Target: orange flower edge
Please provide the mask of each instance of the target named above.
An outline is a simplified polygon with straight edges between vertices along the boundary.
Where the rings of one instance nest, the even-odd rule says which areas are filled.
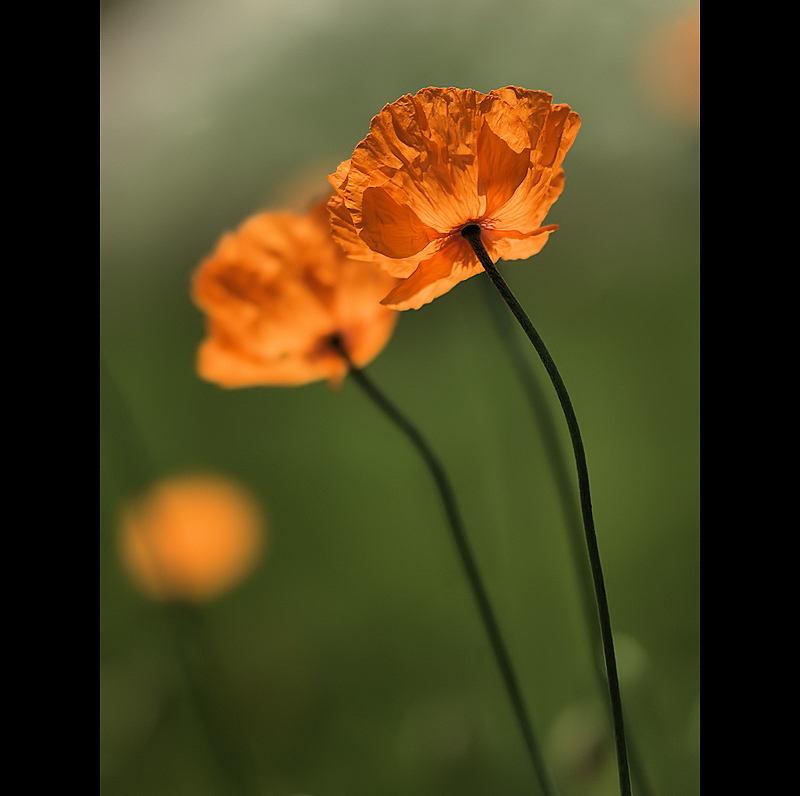
[[[212,475],[184,475],[159,481],[142,498],[126,507],[122,514],[119,541],[122,560],[133,582],[147,596],[157,600],[178,600],[188,602],[203,602],[214,598],[234,587],[252,571],[264,547],[266,539],[266,523],[257,501],[235,482]]]
[[[207,337],[198,351],[197,370],[203,378],[228,388],[262,385],[296,386],[327,378],[332,386],[339,385],[348,368],[332,341],[339,339],[355,365],[361,367],[371,361],[389,341],[398,313],[379,302],[398,282],[376,266],[347,258],[332,237],[324,201],[303,217],[287,213],[263,213],[246,220],[236,232],[224,235],[214,253],[201,264],[193,279],[193,300],[207,315]]]
[[[349,257],[372,262],[404,280],[383,299],[384,304],[400,310],[418,308],[451,289],[456,284],[483,271],[470,246],[459,234],[466,225],[475,224],[481,228],[481,239],[492,260],[527,258],[541,251],[555,225],[542,226],[545,216],[563,189],[564,175],[561,164],[579,129],[581,118],[566,105],[553,103],[551,94],[508,86],[485,94],[469,89],[428,87],[388,105],[372,120],[369,134],[329,179],[336,193],[328,203],[334,237]]]

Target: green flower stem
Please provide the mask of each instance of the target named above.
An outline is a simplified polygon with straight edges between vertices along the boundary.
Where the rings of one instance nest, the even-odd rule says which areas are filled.
[[[602,640],[600,635],[590,567],[587,556],[581,518],[567,464],[566,456],[541,384],[527,356],[512,320],[487,275],[481,279],[481,290],[497,330],[525,392],[541,437],[546,456],[552,471],[569,541],[583,611],[590,639],[594,672],[602,689],[606,688],[607,681],[603,660]],[[653,792],[633,738],[629,732],[627,742],[632,778],[639,796],[650,796]]]
[[[555,422],[539,379],[531,367],[512,320],[487,275],[480,280],[483,294],[495,326],[508,354],[515,372],[525,392],[541,437],[544,451],[552,472],[561,509],[563,515],[572,557],[577,574],[580,598],[587,625],[591,646],[596,655],[595,665],[600,667],[599,674],[604,689],[606,685],[606,676],[602,662],[602,645],[597,618],[597,610],[588,559],[585,553],[586,547],[581,517],[573,483]]]
[[[406,436],[422,457],[435,481],[458,553],[486,631],[509,698],[542,791],[547,796],[554,796],[555,790],[548,775],[507,649],[468,541],[450,482],[440,462],[418,429],[404,416],[360,369],[354,366],[340,339],[334,338],[332,342],[347,363],[350,374],[362,390]]]
[[[245,796],[258,793],[256,763],[250,757],[245,745],[239,742],[238,733],[220,685],[223,675],[221,663],[214,652],[204,614],[201,608],[189,604],[174,602],[163,605],[163,615],[175,643],[174,647],[188,695],[205,737],[206,745],[215,763],[217,786],[221,791]]]
[[[490,258],[481,240],[480,227],[476,224],[469,224],[461,231],[461,235],[469,242],[479,261],[533,345],[547,371],[557,395],[565,417],[573,449],[577,471],[581,509],[586,544],[593,582],[602,642],[616,747],[620,790],[622,796],[631,796],[630,771],[624,725],[621,696],[612,632],[610,614],[592,510],[587,462],[583,443],[577,419],[568,392],[555,363],[541,338],[527,315]]]

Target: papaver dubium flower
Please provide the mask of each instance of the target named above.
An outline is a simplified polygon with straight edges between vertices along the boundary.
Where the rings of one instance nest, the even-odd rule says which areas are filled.
[[[191,602],[201,602],[218,596],[242,581],[255,566],[266,540],[266,521],[255,499],[236,482],[213,475],[182,475],[158,481],[143,497],[125,507],[121,522],[119,543],[123,562],[136,585],[148,596],[158,600],[173,599]]]
[[[550,207],[562,192],[564,176],[561,162],[578,132],[580,117],[565,104],[552,104],[551,94],[508,86],[488,93],[452,88],[427,88],[384,107],[371,123],[369,135],[356,147],[353,155],[329,178],[336,192],[329,205],[335,238],[351,257],[373,261],[403,281],[384,298],[383,303],[398,309],[417,308],[483,270],[461,230],[472,224],[480,226],[481,239],[492,260],[528,258],[541,250],[556,225],[541,226]]]
[[[355,365],[364,366],[380,352],[392,334],[397,312],[378,303],[398,282],[379,268],[347,258],[333,240],[324,201],[307,215],[299,216],[287,213],[263,213],[246,220],[236,232],[224,235],[214,253],[199,266],[193,281],[193,299],[206,312],[208,335],[198,351],[198,373],[204,378],[227,388],[260,385],[299,385],[322,379],[338,385],[349,367],[331,341],[338,339]]]

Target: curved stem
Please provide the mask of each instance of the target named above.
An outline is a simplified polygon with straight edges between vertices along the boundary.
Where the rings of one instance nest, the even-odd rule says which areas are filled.
[[[540,433],[544,450],[552,471],[568,537],[583,612],[590,640],[593,668],[601,688],[605,690],[607,682],[603,659],[602,641],[596,619],[597,612],[582,526],[581,516],[578,508],[564,450],[541,384],[522,345],[511,318],[505,310],[487,275],[487,279],[481,279],[481,288],[490,313],[517,375],[523,387]],[[633,783],[639,796],[650,796],[653,792],[633,738],[629,732],[627,742]]]
[[[507,649],[468,541],[450,482],[440,462],[418,429],[402,414],[364,373],[353,364],[340,339],[336,336],[330,341],[346,362],[350,374],[362,390],[407,437],[424,460],[436,484],[459,557],[475,599],[509,698],[542,791],[547,796],[554,796],[555,792],[548,775]]]
[[[543,388],[522,347],[511,318],[502,304],[487,275],[487,279],[481,279],[485,300],[500,337],[527,398],[540,434],[544,451],[552,472],[568,538],[574,566],[577,572],[577,579],[582,608],[586,618],[591,647],[596,656],[594,660],[603,688],[607,684],[602,662],[602,644],[596,619],[597,612],[590,567],[585,553],[586,547],[581,517],[571,476],[553,415],[547,402]]]
[[[476,224],[469,224],[460,233],[467,240],[495,286],[529,338],[548,373],[561,405],[569,431],[576,465],[584,532],[594,588],[603,649],[616,747],[620,789],[622,796],[631,796],[630,773],[620,690],[608,603],[592,510],[587,462],[583,443],[577,420],[568,392],[555,363],[541,338],[532,323],[487,253],[480,236],[480,227]]]

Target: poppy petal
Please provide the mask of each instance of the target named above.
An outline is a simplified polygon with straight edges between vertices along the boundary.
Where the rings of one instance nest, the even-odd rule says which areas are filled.
[[[478,192],[486,196],[486,214],[491,216],[510,199],[525,177],[530,166],[530,150],[525,148],[516,153],[501,137],[494,133],[488,123],[483,125],[478,138]]]
[[[364,191],[362,203],[362,229],[359,236],[370,248],[388,257],[397,259],[409,257],[422,251],[430,241],[437,237],[436,231],[423,224],[415,213],[406,205],[398,204],[383,188],[369,188]]]
[[[450,290],[456,284],[483,271],[482,267],[475,257],[468,243],[463,239],[459,238],[419,264],[415,272],[402,282],[383,299],[382,304],[398,310],[417,309]]]

